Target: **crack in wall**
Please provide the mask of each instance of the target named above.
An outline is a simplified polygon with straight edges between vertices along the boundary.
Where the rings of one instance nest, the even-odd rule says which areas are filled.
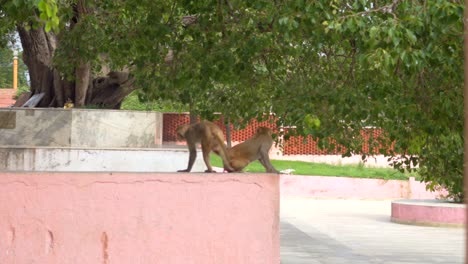
[[[13,247],[14,243],[15,243],[16,235],[16,231],[14,227],[12,226],[11,225],[7,233],[8,240],[9,246],[9,247]]]
[[[211,183],[225,183],[234,182],[244,184],[252,184],[258,186],[259,188],[263,188],[263,186],[257,182],[244,182],[238,179],[227,179],[225,180],[221,180],[211,181],[213,180],[207,181],[194,181],[182,180],[182,183],[186,183],[195,184],[208,182]]]
[[[54,236],[52,231],[51,230],[47,230],[46,236],[45,251],[46,254],[50,254],[54,249]]]
[[[263,187],[259,182],[245,182],[238,179],[233,179],[211,180],[201,180],[197,181],[183,180],[185,179],[179,180],[173,180],[175,181],[170,180],[152,179],[147,179],[145,180],[123,181],[96,181],[90,182],[86,184],[81,185],[65,182],[60,183],[62,184],[55,184],[51,183],[46,185],[51,186],[72,186],[78,188],[86,188],[98,184],[116,184],[120,185],[131,184],[159,183],[170,184],[194,184],[215,183],[228,183],[232,182],[237,183],[251,185],[255,185],[262,189]],[[8,185],[19,184],[28,187],[34,187],[38,188],[40,186],[36,183],[32,184],[24,181],[10,181],[8,182],[0,182],[0,186],[3,185]]]
[[[24,181],[9,181],[7,182],[0,182],[0,185],[10,185],[19,184],[23,185],[27,187],[37,187],[37,184],[30,184]]]
[[[106,232],[103,232],[101,236],[102,254],[103,261],[102,262],[103,264],[107,264],[108,262],[109,255],[108,254],[108,236]]]
[[[147,179],[147,180],[125,181],[120,182],[114,181],[97,181],[91,182],[87,184],[79,186],[79,188],[83,188],[88,187],[95,184],[138,184],[153,183],[178,184],[193,184],[216,183],[226,183],[233,182],[243,184],[248,184],[248,185],[252,184],[258,186],[259,188],[263,188],[264,187],[260,184],[256,182],[244,182],[240,180],[236,179],[216,180],[210,180],[190,181],[188,180],[172,181],[156,179]]]

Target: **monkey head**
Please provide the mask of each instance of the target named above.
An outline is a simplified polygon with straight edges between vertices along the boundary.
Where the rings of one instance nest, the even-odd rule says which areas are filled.
[[[257,134],[265,134],[271,136],[272,134],[272,130],[270,128],[266,127],[258,127],[256,131]]]
[[[187,131],[190,127],[191,126],[186,124],[184,125],[179,126],[176,130],[177,138],[180,140],[185,140],[185,135]]]

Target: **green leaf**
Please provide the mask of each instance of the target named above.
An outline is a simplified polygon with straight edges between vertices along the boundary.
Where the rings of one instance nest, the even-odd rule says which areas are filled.
[[[415,44],[417,40],[417,38],[412,31],[411,31],[407,29],[406,31],[406,35],[410,43],[411,44]]]
[[[50,31],[52,27],[52,23],[48,21],[47,23],[46,21],[45,30],[46,32],[50,32]]]
[[[46,13],[48,18],[50,18],[52,16],[52,12],[51,8],[49,4],[46,4],[45,7],[45,13]]]
[[[345,22],[347,23],[345,24],[348,29],[352,32],[356,32],[357,30],[357,26],[354,20],[355,19],[349,19]]]
[[[280,18],[278,21],[279,24],[282,25],[287,25],[289,20],[289,18],[287,17],[282,17],[284,18]]]
[[[52,17],[52,23],[54,26],[54,27],[59,25],[60,21],[58,17],[56,16],[54,17]]]
[[[379,29],[377,27],[373,26],[372,26],[369,31],[369,35],[371,39],[375,39],[376,38],[378,33],[379,33]]]
[[[47,21],[48,19],[47,15],[45,14],[47,13],[40,13],[40,19],[44,21]]]
[[[41,12],[45,12],[45,11],[47,7],[47,2],[46,4],[45,0],[41,0],[38,4],[38,8]]]

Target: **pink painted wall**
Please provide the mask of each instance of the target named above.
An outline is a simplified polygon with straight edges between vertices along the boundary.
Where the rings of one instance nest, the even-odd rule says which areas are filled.
[[[129,173],[0,173],[0,263],[162,263],[166,264],[177,263],[232,264],[247,263],[266,264],[279,263],[279,193],[278,176],[271,174],[219,174]]]
[[[312,197],[317,198],[343,198],[372,199],[390,199],[407,198],[430,199],[438,198],[443,192],[434,192],[426,191],[425,184],[411,178],[407,181],[401,180],[390,180],[370,179],[342,177],[312,176],[281,175],[280,182],[280,191],[282,196]]]
[[[403,197],[401,198],[422,199],[429,199],[440,198],[448,195],[448,191],[444,190],[439,190],[435,192],[433,192],[426,190],[426,183],[415,180],[414,177],[411,177],[408,182],[409,194],[407,197]]]

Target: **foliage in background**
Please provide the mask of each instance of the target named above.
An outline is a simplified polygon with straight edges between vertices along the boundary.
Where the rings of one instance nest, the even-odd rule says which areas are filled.
[[[5,45],[3,48],[0,48],[0,88],[13,88],[13,50]],[[29,85],[27,79],[27,68],[22,59],[21,58],[22,53],[18,53],[18,87],[28,87]]]
[[[135,91],[125,98],[122,104],[121,109],[128,110],[152,111],[163,112],[187,112],[188,108],[184,105],[179,103],[175,103],[170,101],[165,101],[161,100],[151,101],[142,102],[138,97],[138,91]]]
[[[190,109],[209,119],[214,111],[220,111],[234,123],[246,123],[251,117],[263,118],[268,111],[276,114],[278,126],[295,127],[286,131],[285,140],[291,135],[311,135],[324,148],[334,149],[336,143],[345,146],[348,151],[345,155],[358,154],[368,155],[385,154],[398,170],[410,170],[418,165],[422,168],[420,177],[432,187],[440,185],[448,189],[452,200],[462,201],[464,196],[462,188],[463,74],[463,3],[459,1],[352,1],[336,0],[308,1],[298,0],[285,3],[274,1],[218,1],[214,4],[210,1],[190,1],[174,2],[165,29],[173,34],[167,34],[165,47],[173,51],[172,60],[162,64],[161,59],[153,61],[141,60],[147,74],[139,79],[146,83],[144,93],[147,98],[171,99],[190,105]],[[378,138],[370,138],[370,152],[363,153],[364,140],[360,133],[366,127],[381,127],[386,133]],[[179,22],[190,15],[197,22],[189,25]],[[158,49],[152,49],[144,57],[157,57]]]
[[[315,15],[306,16],[309,21],[304,21],[305,17],[301,11],[287,19],[299,24],[307,24],[316,21],[312,27],[298,27],[292,33],[299,47],[302,42],[309,60],[313,60],[316,67],[312,67],[303,60],[298,60],[294,72],[298,74],[291,81],[298,96],[290,96],[285,104],[275,103],[274,112],[281,113],[285,124],[300,124],[305,112],[312,113],[321,121],[319,129],[299,125],[296,133],[311,133],[325,147],[335,147],[326,139],[333,138],[348,149],[349,153],[361,154],[364,141],[359,134],[363,127],[382,127],[386,135],[371,140],[371,153],[388,155],[396,168],[411,170],[416,164],[421,167],[421,179],[430,183],[432,188],[441,185],[449,190],[451,199],[463,202],[463,59],[463,2],[456,1],[356,1],[351,4],[346,1],[333,0],[327,3],[320,1],[310,4],[298,2]],[[305,105],[300,111],[295,107],[301,103]],[[387,148],[394,142],[393,148]]]

